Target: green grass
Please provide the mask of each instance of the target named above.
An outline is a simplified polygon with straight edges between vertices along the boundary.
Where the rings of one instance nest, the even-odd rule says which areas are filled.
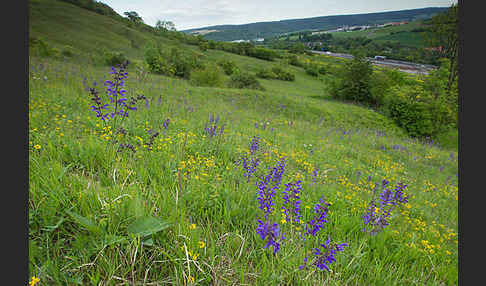
[[[333,37],[338,38],[347,38],[364,37],[375,40],[378,42],[387,42],[385,41],[399,42],[405,46],[420,47],[425,47],[426,45],[424,36],[420,33],[411,31],[418,28],[423,27],[423,21],[417,20],[418,21],[413,21],[403,25],[393,26],[389,26],[381,28],[376,28],[372,29],[355,31],[345,32],[336,32],[332,33]]]
[[[370,109],[331,100],[326,93],[326,76],[311,77],[300,68],[288,67],[296,76],[295,82],[260,80],[266,91],[192,86],[189,81],[150,74],[145,81],[139,80],[134,66],[128,67],[127,95],[144,94],[148,101],[148,109],[143,100],[125,122],[126,138],[138,151],[116,153],[117,146],[112,140],[121,136],[102,125],[91,109],[90,96],[81,82],[86,75],[89,86],[96,79],[101,96],[106,100],[102,81],[109,78],[110,67],[91,64],[80,57],[69,60],[31,57],[29,68],[29,276],[39,277],[42,285],[188,285],[192,280],[201,285],[458,285],[457,221],[457,148],[446,149],[417,142],[407,136],[387,118]],[[305,222],[311,218],[313,206],[324,196],[330,203],[328,221],[315,240],[299,243],[295,227],[281,224],[287,236],[275,257],[255,231],[261,212],[258,208],[256,176],[246,182],[242,168],[234,163],[248,150],[253,135],[261,138],[258,174],[263,174],[283,156],[287,159],[281,187],[276,196],[276,209],[272,219],[280,223],[281,192],[288,181],[303,180],[302,209]],[[375,237],[360,231],[374,184],[384,180],[408,183],[409,204],[394,211],[389,226]],[[297,270],[314,246],[326,240],[329,234],[337,242],[345,242],[350,245],[337,255],[330,272],[317,270],[314,266],[304,271]],[[208,50],[205,60],[231,59],[242,69],[250,72],[279,63]],[[225,125],[223,134],[212,138],[203,131],[211,115],[219,115],[219,125]],[[36,31],[52,43],[65,43],[68,38],[46,30],[51,25],[47,22]],[[149,139],[148,129],[160,132],[150,151],[145,146]],[[44,1],[73,13],[85,13],[63,3]],[[307,57],[314,60],[338,65],[339,61],[322,57]],[[73,48],[89,51],[90,45],[82,46],[74,39]],[[127,54],[140,61],[136,49],[127,48]],[[91,21],[98,25],[106,18],[94,14]],[[315,182],[310,175],[316,167],[320,170]],[[167,131],[161,126],[168,117],[170,121]],[[29,19],[33,30],[38,19]],[[183,44],[183,49],[197,49]],[[100,33],[88,37],[101,38]],[[143,229],[144,235],[135,235]]]

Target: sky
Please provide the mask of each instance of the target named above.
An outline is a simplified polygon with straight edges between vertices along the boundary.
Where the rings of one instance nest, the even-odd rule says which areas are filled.
[[[283,0],[183,0],[176,1],[169,0],[100,0],[112,8],[123,17],[125,11],[135,11],[147,25],[155,26],[157,20],[173,22],[177,30],[183,30],[216,25],[237,24],[245,24],[250,23],[325,16],[368,13],[382,12],[431,7],[448,7],[458,0],[410,0],[406,1],[398,0]]]

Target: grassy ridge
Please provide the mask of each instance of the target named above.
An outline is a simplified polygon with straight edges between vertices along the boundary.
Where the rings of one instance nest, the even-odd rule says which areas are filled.
[[[418,28],[423,27],[423,20],[417,20],[403,25],[386,27],[374,29],[356,31],[344,32],[336,32],[332,33],[333,37],[340,38],[367,37],[366,38],[372,39],[378,42],[392,41],[395,42],[395,41],[407,46],[418,47],[426,47],[425,39],[424,36],[417,32],[413,32],[413,30]]]
[[[127,96],[142,94],[147,97],[125,121],[126,135],[117,134],[111,121],[106,128],[91,109],[92,102],[86,87],[96,85],[104,101],[108,100],[103,82],[110,78],[110,67],[93,65],[78,54],[77,58],[61,60],[30,57],[29,70],[29,273],[40,279],[40,285],[166,285],[284,285],[456,285],[458,280],[457,251],[457,150],[447,150],[409,138],[387,118],[369,109],[330,100],[325,88],[326,76],[314,78],[295,66],[288,67],[296,76],[295,82],[260,80],[266,91],[197,87],[185,80],[150,74],[144,79],[134,65],[128,67]],[[94,53],[99,46],[81,42],[104,38],[117,49],[125,51],[122,44],[110,41],[119,36],[116,25],[105,25],[109,19],[57,1],[32,2],[32,6],[39,5],[37,13],[31,8],[30,28],[54,45],[72,44],[77,51]],[[287,235],[275,257],[256,232],[257,221],[262,215],[258,205],[256,184],[283,156],[287,159],[282,184],[275,197],[276,209],[272,217]],[[327,222],[314,241],[300,242],[298,232],[302,230],[283,223],[281,212],[283,184],[302,180],[302,212],[304,222],[312,218],[314,205],[324,196],[330,204]],[[374,237],[362,232],[364,214],[372,196],[374,184],[384,180],[406,183],[409,202],[394,211],[388,227]],[[301,271],[298,267],[329,235],[337,242],[346,242],[349,246],[337,255],[330,271],[320,271],[314,267]],[[78,13],[89,18],[93,26],[68,28],[80,31],[74,38],[50,29],[59,17],[41,17],[47,7],[74,16]],[[259,68],[282,63],[264,61],[209,49],[200,56],[210,63],[229,58],[245,71],[254,72]],[[238,159],[248,154],[250,141],[255,135],[262,139],[257,155],[261,162],[255,175],[247,180]],[[204,130],[212,117],[219,117],[218,126],[225,130],[212,137]],[[118,153],[114,141],[123,139],[137,147],[135,154],[128,150]],[[132,59],[140,61],[141,52],[124,41],[126,52]],[[341,61],[324,57],[308,58],[336,65]],[[112,31],[104,33],[93,33],[102,26]],[[160,132],[148,149],[152,132]],[[197,49],[180,43],[182,49]]]
[[[218,30],[218,32],[213,32],[203,35],[204,38],[219,41],[229,41],[242,39],[247,40],[251,40],[262,37],[267,38],[278,36],[285,33],[290,33],[299,31],[320,30],[331,30],[346,25],[360,25],[381,24],[391,22],[411,21],[418,19],[429,18],[435,14],[445,10],[447,8],[433,7],[431,8],[426,8],[374,13],[347,15],[326,16],[300,19],[295,19],[266,22],[261,22],[238,25],[219,25],[186,30],[183,32],[187,33],[199,30]]]

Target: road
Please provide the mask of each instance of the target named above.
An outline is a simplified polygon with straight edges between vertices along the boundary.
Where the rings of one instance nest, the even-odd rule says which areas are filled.
[[[376,60],[372,58],[367,58],[371,63],[377,66],[384,66],[397,68],[404,72],[416,74],[428,74],[432,70],[437,69],[437,67],[432,65],[428,65],[402,61],[386,59],[387,60]],[[310,51],[318,54],[324,54],[330,56],[344,58],[351,59],[354,57],[350,54],[334,53],[330,52],[314,51]]]

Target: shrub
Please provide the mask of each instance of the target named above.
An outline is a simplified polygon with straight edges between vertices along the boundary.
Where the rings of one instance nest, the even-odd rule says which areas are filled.
[[[276,79],[277,77],[277,76],[271,69],[263,68],[259,70],[258,71],[256,74],[257,77],[267,79]]]
[[[370,79],[370,91],[372,99],[376,106],[377,107],[382,106],[384,103],[385,97],[389,90],[394,86],[402,86],[408,83],[406,77],[404,73],[394,69],[387,69],[386,70],[373,72]]]
[[[61,53],[63,53],[61,54],[67,57],[72,57],[74,54],[74,50],[72,46],[66,45],[63,49]]]
[[[169,50],[163,50],[152,43],[146,47],[145,54],[145,60],[148,65],[151,72],[171,76],[175,76],[188,79],[190,78],[191,69],[202,69],[204,66],[202,62],[194,55],[187,55],[181,52],[180,49],[175,47]]]
[[[328,67],[324,65],[321,65],[318,69],[318,73],[324,75],[327,73],[328,73]]]
[[[238,69],[236,65],[233,61],[227,60],[222,60],[218,62],[218,64],[223,70],[226,75],[230,75],[235,71]]]
[[[277,79],[287,81],[294,81],[295,79],[295,75],[288,71],[278,66],[274,66],[272,69],[272,71],[276,76]]]
[[[112,66],[115,66],[120,65],[128,60],[122,52],[114,52],[105,50],[104,53],[104,58],[105,64]]]
[[[315,64],[306,64],[304,67],[305,72],[310,75],[316,77],[319,75],[319,67]]]
[[[201,69],[195,69],[191,71],[190,80],[192,85],[201,86],[217,87],[222,86],[223,82],[223,78],[220,69],[217,65],[213,64],[208,64],[205,68]]]
[[[276,51],[265,48],[256,47],[249,50],[249,56],[265,60],[272,61],[276,58],[278,57],[278,55]]]
[[[299,67],[303,67],[304,65],[299,59],[297,55],[291,54],[287,56],[288,61],[290,65],[296,66]]]
[[[271,68],[264,68],[259,70],[256,75],[258,77],[266,79],[275,79],[287,81],[294,81],[295,79],[295,75],[284,69],[278,66],[275,66],[270,69]]]
[[[200,43],[199,41],[199,46],[200,50],[204,52],[205,50],[206,52],[209,47],[209,43],[205,41],[201,41]]]
[[[410,136],[417,137],[433,137],[442,132],[450,128],[453,120],[447,110],[447,107],[438,100],[433,100],[427,92],[419,85],[410,86],[406,85],[401,87],[397,86],[392,87],[386,97],[385,108],[387,115],[391,118],[401,127],[405,129]]]
[[[49,46],[47,42],[40,38],[30,37],[29,40],[29,47],[30,51],[29,52],[33,55],[39,56],[42,57],[48,57],[55,56],[56,52],[56,50]]]
[[[240,71],[232,74],[231,79],[229,85],[229,87],[238,88],[245,88],[252,89],[265,90],[255,76],[249,73]]]
[[[352,60],[346,63],[343,71],[342,72],[340,84],[332,89],[332,95],[337,98],[345,100],[350,100],[367,104],[376,104],[371,94],[371,80],[372,70],[371,63],[367,61],[363,55],[356,55]]]

